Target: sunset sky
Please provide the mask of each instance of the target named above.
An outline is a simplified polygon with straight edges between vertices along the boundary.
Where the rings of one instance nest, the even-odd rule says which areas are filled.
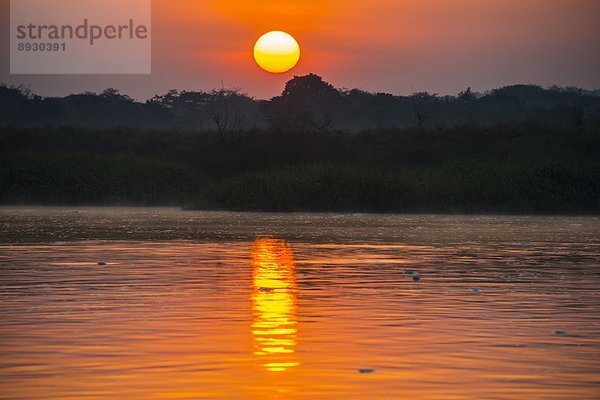
[[[316,73],[335,86],[403,94],[419,91],[453,94],[469,86],[478,91],[516,83],[572,85],[600,89],[600,0],[255,0],[153,0],[153,73],[148,76],[9,75],[9,0],[1,0],[2,57],[0,81],[9,84],[26,84],[35,92],[44,95],[61,95],[89,90],[100,91],[108,87],[114,87],[136,98],[145,99],[172,89],[205,90],[221,86],[241,88],[257,98],[268,98],[281,92],[284,82],[296,75]],[[264,72],[254,62],[252,52],[253,44],[260,35],[271,30],[283,30],[293,35],[300,43],[302,54],[299,64],[287,74],[275,75]]]

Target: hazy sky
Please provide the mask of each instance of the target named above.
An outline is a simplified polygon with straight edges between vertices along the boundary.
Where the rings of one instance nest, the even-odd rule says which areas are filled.
[[[61,95],[89,90],[98,92],[110,86],[137,98],[144,99],[171,89],[206,90],[220,86],[237,87],[259,98],[268,98],[281,92],[284,82],[294,76],[314,72],[336,86],[402,94],[420,91],[453,94],[469,86],[479,91],[516,83],[571,85],[600,89],[600,0],[229,0],[153,0],[153,72],[150,76],[9,75],[9,0],[0,0],[2,20],[0,25],[2,60],[0,67],[0,81],[9,84],[26,84],[35,92],[44,95]],[[288,31],[298,39],[303,52],[298,67],[283,75],[271,75],[259,69],[252,58],[253,43],[262,33],[275,29]]]

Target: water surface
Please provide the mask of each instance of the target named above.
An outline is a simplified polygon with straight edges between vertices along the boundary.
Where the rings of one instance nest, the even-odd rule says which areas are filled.
[[[592,217],[396,216],[323,214],[249,214],[181,211],[173,209],[131,209],[1,208],[0,217],[0,399],[562,399],[600,399],[600,221]]]

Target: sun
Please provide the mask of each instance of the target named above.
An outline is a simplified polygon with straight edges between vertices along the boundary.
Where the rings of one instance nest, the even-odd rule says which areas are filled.
[[[264,70],[271,73],[284,73],[296,66],[300,58],[300,46],[293,36],[283,31],[272,31],[262,35],[256,42],[254,49],[254,57],[257,64]]]

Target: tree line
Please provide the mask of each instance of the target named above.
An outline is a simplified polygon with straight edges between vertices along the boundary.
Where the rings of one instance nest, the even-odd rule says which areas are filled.
[[[42,97],[23,87],[10,87],[0,84],[0,127],[74,126],[92,128],[107,128],[122,127],[169,130],[207,131],[216,132],[222,141],[235,132],[253,129],[268,129],[288,131],[355,131],[384,128],[412,129],[421,134],[427,131],[459,127],[494,127],[526,123],[542,126],[600,132],[600,90],[585,90],[572,87],[556,87],[544,88],[533,85],[513,85],[478,94],[468,88],[454,96],[441,96],[435,93],[419,92],[406,97],[384,93],[372,93],[357,89],[345,90],[336,88],[315,74],[296,76],[287,82],[281,94],[268,100],[258,100],[238,89],[217,89],[209,91],[170,91],[146,101],[137,101],[115,89],[108,89],[100,93],[87,92],[60,97]]]

